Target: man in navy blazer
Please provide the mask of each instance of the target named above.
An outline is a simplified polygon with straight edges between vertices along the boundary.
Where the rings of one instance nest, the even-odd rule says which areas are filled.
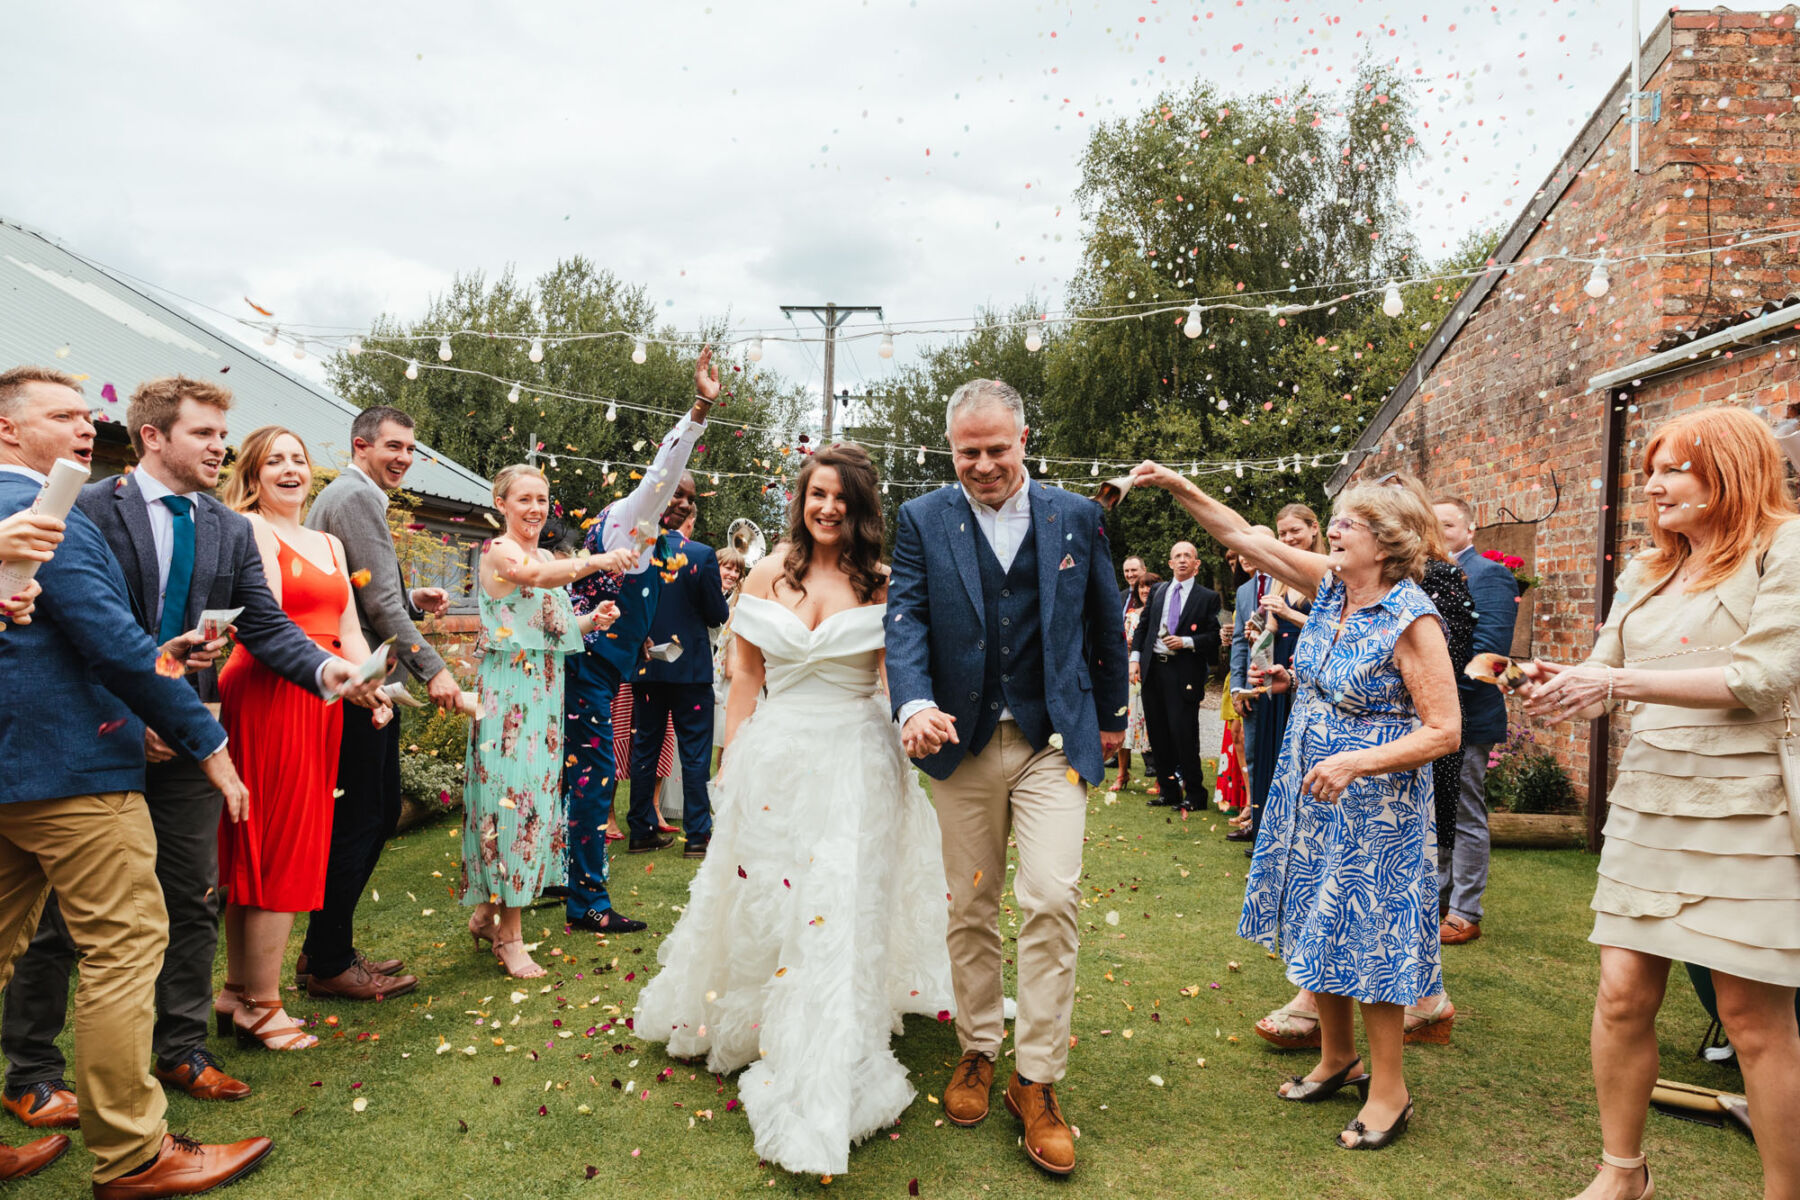
[[[1020,393],[1000,380],[975,380],[957,389],[947,405],[947,434],[960,484],[912,500],[901,507],[887,602],[886,657],[890,698],[907,752],[933,780],[950,900],[948,943],[962,1057],[943,1093],[946,1117],[965,1126],[984,1120],[1004,1029],[1001,982],[1005,945],[997,923],[1011,831],[1019,852],[1013,890],[1018,912],[1016,1070],[1006,1090],[1008,1107],[1024,1121],[1024,1148],[1034,1164],[1063,1175],[1074,1165],[1073,1138],[1052,1089],[1065,1073],[1074,988],[1087,786],[1104,780],[1104,762],[1123,742],[1128,702],[1122,607],[1100,509],[1093,501],[1028,479],[1023,455],[1027,431]]]
[[[1184,812],[1207,807],[1199,733],[1199,709],[1220,650],[1220,595],[1199,582],[1197,549],[1185,540],[1172,546],[1170,557],[1172,579],[1156,587],[1138,624],[1130,651],[1131,670],[1140,678],[1146,726],[1157,762],[1159,793],[1148,802],[1154,806],[1170,806]]]
[[[707,784],[710,777],[713,726],[712,667],[708,629],[723,625],[731,616],[723,593],[717,557],[711,548],[683,536],[679,530],[694,512],[695,485],[692,475],[684,472],[661,518],[663,559],[652,565],[663,581],[647,641],[656,646],[679,644],[681,653],[671,661],[654,655],[641,658],[631,678],[633,690],[633,732],[630,773],[629,853],[657,849],[668,843],[659,837],[655,796],[657,759],[672,715],[681,769],[684,808],[685,858],[703,858],[713,830]]]
[[[32,620],[0,632],[0,673],[13,697],[0,716],[0,983],[10,999],[24,987],[13,975],[13,958],[37,923],[51,888],[63,896],[64,923],[81,956],[82,985],[77,995],[77,1074],[84,1141],[95,1157],[94,1194],[104,1200],[129,1187],[131,1196],[167,1196],[176,1176],[192,1191],[231,1179],[257,1162],[271,1146],[261,1137],[227,1147],[177,1148],[167,1133],[163,1092],[144,1072],[151,1053],[153,1000],[167,935],[163,888],[157,877],[156,834],[144,795],[146,726],[193,764],[232,821],[242,818],[249,797],[230,760],[224,732],[189,686],[158,671],[159,647],[136,621],[116,561],[96,524],[79,508],[69,513],[64,540],[36,577],[42,591]],[[0,518],[32,506],[57,458],[89,464],[95,430],[76,379],[47,368],[19,368],[0,374]],[[47,1165],[68,1143],[60,1136],[0,1154],[0,1177],[17,1177]]]
[[[210,495],[224,457],[230,391],[212,382],[176,377],[147,381],[136,390],[125,415],[140,462],[133,474],[84,487],[77,507],[99,528],[122,572],[135,626],[162,644],[196,629],[206,609],[243,608],[233,623],[238,641],[262,662],[297,685],[320,693],[351,680],[353,666],[322,651],[283,611],[266,585],[261,557],[249,521]],[[238,1099],[249,1087],[225,1073],[206,1048],[219,920],[217,842],[222,798],[195,760],[147,729],[142,743],[149,762],[144,787],[156,836],[156,870],[168,910],[169,939],[156,986],[157,1016],[153,1040],[158,1078],[200,1099]],[[61,1081],[65,1063],[54,1042],[63,1027],[75,951],[53,896],[5,998],[0,1043],[7,1059],[6,1104],[28,1120],[35,1092]],[[213,663],[222,641],[181,656],[201,700],[217,700]]]
[[[1250,578],[1236,590],[1232,638],[1229,653],[1229,667],[1233,706],[1242,724],[1246,761],[1241,764],[1247,788],[1251,788],[1248,797],[1251,808],[1251,825],[1247,831],[1227,833],[1227,840],[1253,842],[1259,829],[1263,797],[1254,795],[1250,759],[1254,753],[1257,720],[1256,697],[1246,694],[1251,641],[1246,627],[1250,619],[1260,614],[1261,599],[1272,584],[1270,577],[1259,571],[1253,571]],[[1256,526],[1256,530],[1273,534],[1266,526]]]
[[[1461,676],[1458,681],[1464,705],[1463,760],[1459,790],[1455,839],[1451,856],[1439,855],[1440,903],[1448,908],[1439,933],[1443,944],[1460,945],[1479,937],[1490,856],[1490,841],[1485,794],[1487,760],[1493,746],[1507,739],[1507,712],[1504,694],[1497,688]],[[1484,556],[1473,546],[1474,514],[1471,504],[1458,497],[1439,497],[1435,505],[1448,548],[1466,575],[1476,614],[1473,652],[1509,654],[1518,613],[1519,586],[1511,571]]]

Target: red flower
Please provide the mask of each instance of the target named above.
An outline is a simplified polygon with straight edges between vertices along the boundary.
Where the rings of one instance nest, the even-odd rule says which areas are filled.
[[[1504,557],[1498,550],[1488,550],[1483,552],[1483,557],[1492,561],[1501,562]]]

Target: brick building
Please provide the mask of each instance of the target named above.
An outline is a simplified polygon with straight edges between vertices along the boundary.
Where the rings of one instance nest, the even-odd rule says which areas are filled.
[[[1513,653],[1566,661],[1586,657],[1621,563],[1649,541],[1638,465],[1646,435],[1676,411],[1699,404],[1731,403],[1779,420],[1800,393],[1800,7],[1760,13],[1677,10],[1665,16],[1642,48],[1638,171],[1631,170],[1632,125],[1623,119],[1632,83],[1627,70],[1504,237],[1493,261],[1521,265],[1473,280],[1330,481],[1329,490],[1397,468],[1416,472],[1432,489],[1467,497],[1483,522],[1476,544],[1520,556],[1541,583],[1522,600]],[[1622,718],[1540,731],[1584,797],[1603,796],[1624,737]],[[1597,300],[1585,293],[1590,266],[1546,256],[1596,256],[1609,258],[1610,289]],[[1587,805],[1591,845],[1597,843],[1603,803]],[[1652,251],[1681,257],[1633,258]]]

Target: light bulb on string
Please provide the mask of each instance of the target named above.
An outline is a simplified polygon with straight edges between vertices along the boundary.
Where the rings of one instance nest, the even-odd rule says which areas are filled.
[[[919,449],[915,459],[917,465],[924,465],[926,461],[926,449],[922,445]]]
[[[1240,479],[1244,478],[1244,464],[1239,460],[1235,465],[1235,476]]]
[[[1188,308],[1183,330],[1184,335],[1190,339],[1198,338],[1203,330],[1201,312],[1201,306],[1197,302]]]
[[[306,356],[305,342],[297,340],[294,345],[292,355],[295,360],[304,360]]]
[[[1597,299],[1606,295],[1610,288],[1610,279],[1603,253],[1601,258],[1595,262],[1591,273],[1584,286],[1584,291],[1589,297]]]
[[[1040,474],[1046,474],[1048,470],[1047,460],[1041,456],[1037,467],[1039,468]]]
[[[514,383],[511,387],[507,395],[507,399],[509,403],[517,404],[520,400],[521,390],[518,384]]]
[[[882,494],[889,494],[889,481],[884,480],[882,484]]]
[[[647,348],[643,339],[639,338],[635,341],[630,360],[635,364],[643,365],[647,360]]]
[[[1035,322],[1028,326],[1025,341],[1025,348],[1030,352],[1034,353],[1041,349],[1043,344],[1043,336],[1042,325]]]
[[[605,419],[610,422],[616,421],[618,414],[616,403],[609,402],[605,415]]]
[[[1391,318],[1397,318],[1404,313],[1404,305],[1398,284],[1390,278],[1386,286],[1382,307],[1383,313]]]
[[[1097,461],[1092,463],[1090,470],[1090,476],[1097,476],[1099,473],[1099,465]]]
[[[762,337],[758,336],[750,341],[746,355],[750,362],[761,362],[764,353]]]
[[[542,337],[533,337],[528,352],[528,360],[534,363],[542,363],[544,356],[544,346]]]
[[[279,336],[279,328],[276,326],[271,326],[265,333],[263,340],[263,344],[267,346],[272,346],[276,344]]]
[[[440,340],[437,353],[440,361],[448,362],[452,360],[453,354],[449,336],[442,336]]]
[[[349,341],[347,349],[348,353],[352,356],[357,356],[361,354],[364,348],[361,336],[352,336]]]
[[[891,359],[894,353],[894,342],[891,330],[884,330],[877,352],[880,357],[886,359]]]
[[[409,380],[416,380],[419,376],[419,365],[417,359],[410,359],[407,364],[404,374],[405,378]]]

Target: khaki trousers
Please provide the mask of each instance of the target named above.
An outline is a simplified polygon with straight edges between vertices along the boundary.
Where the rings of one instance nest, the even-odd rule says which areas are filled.
[[[0,988],[11,980],[14,962],[29,944],[49,889],[55,888],[63,917],[82,959],[74,1012],[77,1089],[83,1138],[96,1160],[93,1180],[104,1183],[146,1162],[159,1151],[165,1131],[163,1090],[149,1073],[155,984],[168,937],[166,909],[155,874],[156,840],[142,793],[115,792],[0,805]]]
[[[947,780],[934,784],[933,792],[942,835],[944,863],[951,896],[947,941],[957,1008],[956,1027],[961,1047],[997,1057],[1004,1035],[1002,975],[1004,944],[998,925],[1000,900],[1005,883],[1009,831],[1017,842],[1019,863],[1013,887],[1018,917],[1016,1055],[1017,1073],[1034,1082],[1055,1083],[1065,1074],[1075,987],[1081,862],[1088,795],[1059,748],[1034,751],[1015,723],[1002,720],[981,754],[966,756]]]

